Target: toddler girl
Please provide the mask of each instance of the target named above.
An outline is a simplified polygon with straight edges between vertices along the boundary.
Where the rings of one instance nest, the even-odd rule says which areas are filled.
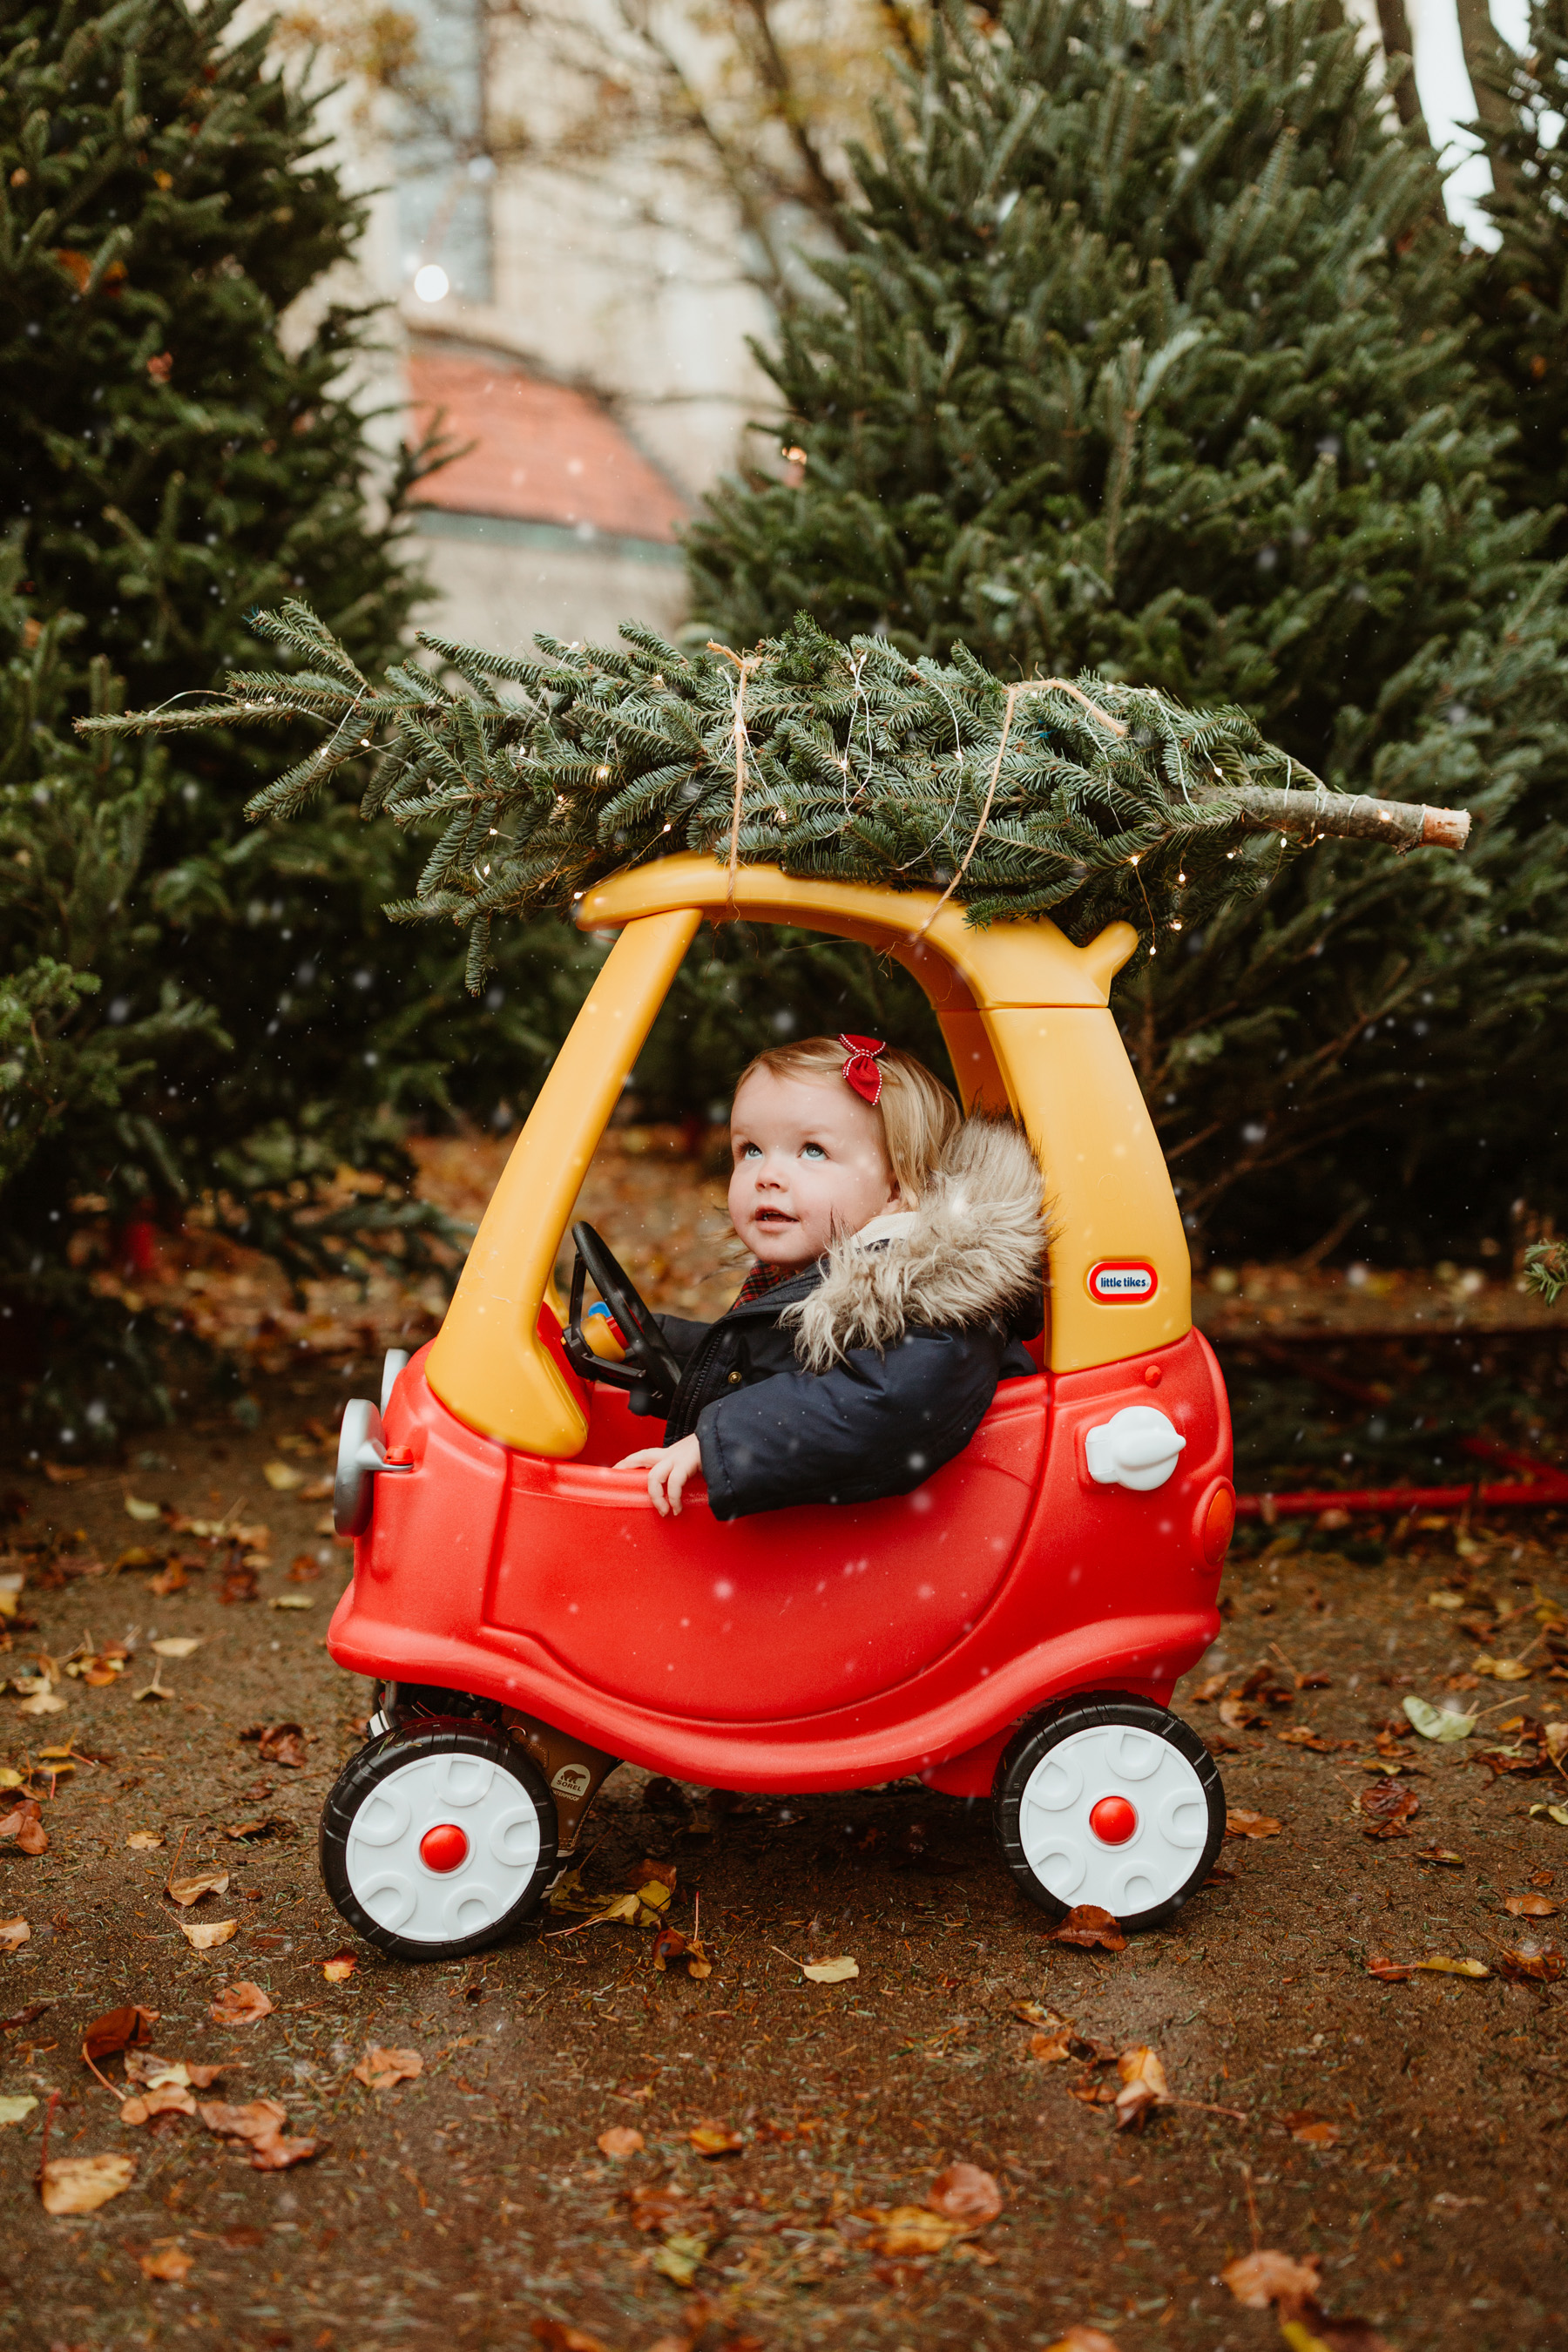
[[[647,1470],[649,1496],[661,1516],[680,1512],[683,1489],[700,1469],[716,1518],[810,1502],[860,1502],[910,1491],[963,1448],[977,1429],[1001,1380],[1035,1371],[1021,1343],[1042,1328],[1042,1256],[1047,1238],[1040,1170],[1025,1135],[1008,1120],[962,1116],[950,1093],[913,1057],[876,1039],[848,1035],[767,1050],[744,1071],[732,1102],[730,1217],[754,1261],[732,1308],[712,1326],[664,1315],[657,1319],[683,1371],[660,1446],[634,1453],[616,1466]]]

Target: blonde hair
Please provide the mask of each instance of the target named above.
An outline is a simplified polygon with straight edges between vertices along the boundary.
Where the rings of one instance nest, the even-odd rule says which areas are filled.
[[[901,1193],[911,1205],[918,1202],[949,1140],[962,1123],[962,1114],[951,1092],[918,1059],[897,1046],[888,1046],[875,1060],[883,1080],[878,1109],[889,1168]],[[840,1076],[850,1051],[838,1038],[820,1036],[765,1050],[754,1057],[738,1079],[735,1093],[755,1071],[765,1070],[776,1077],[815,1080]]]

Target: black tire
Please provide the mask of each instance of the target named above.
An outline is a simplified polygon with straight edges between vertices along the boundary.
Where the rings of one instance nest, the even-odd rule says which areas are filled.
[[[1206,1879],[1220,1848],[1226,1819],[1223,1784],[1214,1759],[1195,1731],[1167,1709],[1129,1693],[1105,1691],[1079,1694],[1047,1707],[1022,1726],[1000,1759],[994,1785],[994,1822],[1002,1854],[1027,1899],[1058,1922],[1075,1903],[1096,1903],[1115,1915],[1125,1930],[1167,1926]],[[1089,1819],[1102,1796],[1121,1798],[1134,1816],[1135,1828],[1113,1843],[1097,1834]],[[1106,1737],[1119,1731],[1152,1736],[1167,1753],[1153,1755],[1138,1740],[1119,1753]],[[1051,1777],[1039,1781],[1026,1817],[1024,1803],[1040,1767],[1069,1742],[1075,1743]],[[1121,1901],[1105,1899],[1119,1889]]]
[[[428,1961],[462,1958],[503,1939],[536,1909],[556,1867],[557,1824],[554,1802],[541,1769],[523,1748],[481,1722],[423,1717],[416,1722],[397,1724],[351,1758],[327,1796],[319,1833],[322,1881],[336,1908],[358,1935],[395,1958]],[[457,1814],[468,1848],[458,1863],[438,1873],[424,1866],[419,1843],[447,1814]]]

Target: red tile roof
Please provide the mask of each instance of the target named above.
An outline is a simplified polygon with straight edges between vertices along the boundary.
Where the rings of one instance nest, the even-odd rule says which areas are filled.
[[[419,486],[415,497],[426,504],[458,511],[593,529],[619,536],[670,542],[686,513],[683,500],[598,403],[584,393],[535,379],[503,359],[414,351],[407,359],[412,411],[420,428],[443,410],[448,437],[475,446]]]

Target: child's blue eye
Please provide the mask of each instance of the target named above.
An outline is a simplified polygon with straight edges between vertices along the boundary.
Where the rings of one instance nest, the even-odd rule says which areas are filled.
[[[804,1156],[810,1158],[814,1157],[820,1160],[826,1157],[822,1146],[813,1143],[808,1143],[803,1147]]]
[[[748,1144],[742,1147],[741,1159],[744,1160],[754,1157],[758,1158],[762,1156],[760,1147],[753,1144]]]

